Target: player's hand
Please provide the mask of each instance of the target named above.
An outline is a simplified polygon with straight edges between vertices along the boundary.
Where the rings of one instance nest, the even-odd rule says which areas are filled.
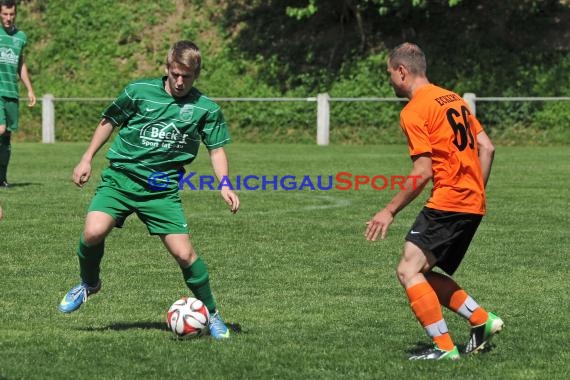
[[[376,241],[379,235],[381,240],[385,239],[389,227],[393,221],[394,217],[392,213],[387,209],[383,209],[374,215],[374,216],[371,220],[367,222],[367,227],[365,232],[365,236],[368,241]]]
[[[238,211],[240,203],[239,200],[238,196],[233,191],[226,187],[223,187],[221,191],[221,195],[225,201],[230,207],[231,212],[234,214]]]
[[[91,173],[91,164],[86,162],[81,161],[75,168],[73,172],[73,182],[79,187],[83,187],[84,184],[87,183],[90,177]]]
[[[28,107],[33,107],[36,103],[37,100],[35,95],[33,91],[29,91],[31,92],[28,92]]]

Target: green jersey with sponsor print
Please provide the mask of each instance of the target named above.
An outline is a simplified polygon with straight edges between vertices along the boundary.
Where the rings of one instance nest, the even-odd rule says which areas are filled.
[[[4,27],[0,27],[0,96],[9,98],[18,99],[19,95],[18,85],[19,79],[19,60],[27,41],[27,37],[25,33],[15,28],[11,31],[6,31]]]
[[[210,150],[221,147],[230,142],[229,132],[220,107],[197,89],[193,87],[185,98],[174,98],[165,91],[164,85],[166,77],[134,81],[126,86],[122,92],[101,115],[120,129],[106,156],[112,168],[117,169],[145,187],[150,178],[156,178],[158,173],[164,173],[164,180],[169,184],[164,186],[164,190],[178,190],[179,169],[196,159],[201,141]]]

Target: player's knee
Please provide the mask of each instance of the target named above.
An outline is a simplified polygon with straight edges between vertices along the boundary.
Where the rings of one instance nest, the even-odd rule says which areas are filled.
[[[183,268],[185,268],[191,265],[197,258],[197,256],[193,249],[189,249],[191,250],[186,250],[178,252],[172,252],[172,254],[176,260],[179,265]]]
[[[398,280],[402,286],[406,287],[407,284],[417,275],[417,271],[410,270],[410,268],[405,265],[401,263],[399,264],[396,270],[396,273]]]
[[[88,246],[96,245],[102,242],[105,238],[108,233],[107,229],[95,226],[89,226],[84,229],[83,235],[83,240]]]
[[[405,278],[403,274],[400,271],[396,270],[396,276],[400,284],[404,286],[404,278]]]
[[[181,268],[185,268],[191,265],[192,261],[188,258],[184,256],[177,256],[175,255],[174,257],[177,262]]]
[[[115,225],[115,222],[113,218],[105,213],[96,211],[98,212],[88,212],[86,219],[83,234],[83,241],[88,245],[95,245],[101,243],[111,231]]]

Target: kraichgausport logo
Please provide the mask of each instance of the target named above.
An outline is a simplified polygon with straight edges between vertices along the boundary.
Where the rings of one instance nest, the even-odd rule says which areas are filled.
[[[335,189],[344,191],[349,190],[359,190],[368,187],[378,191],[383,190],[405,190],[406,182],[414,191],[418,186],[418,181],[422,176],[382,175],[354,175],[349,172],[339,172],[334,175],[318,175],[314,176],[306,175],[301,176],[291,175],[237,175],[231,179],[225,176],[216,184],[216,178],[211,175],[199,175],[195,172],[186,173],[180,172],[178,176],[178,190],[221,190],[225,188],[232,190],[247,190],[254,191],[258,190],[269,191],[283,190],[287,191],[298,190],[326,191]],[[148,186],[154,190],[163,190],[169,186],[171,179],[165,172],[154,172],[148,178]]]

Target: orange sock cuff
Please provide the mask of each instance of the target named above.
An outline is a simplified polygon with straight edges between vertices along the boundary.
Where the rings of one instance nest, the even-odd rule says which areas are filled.
[[[427,282],[421,282],[419,283],[414,285],[406,289],[406,292],[410,301],[411,302],[422,297],[426,294],[433,292],[435,293],[433,289],[429,283]]]
[[[462,307],[466,300],[468,296],[468,294],[462,289],[458,289],[460,290],[454,291],[450,299],[449,306],[449,307],[452,311],[456,312]]]
[[[454,349],[455,345],[449,333],[446,333],[439,336],[433,338],[434,343],[436,344],[439,349],[447,351],[450,351]]]
[[[481,325],[487,322],[488,318],[488,313],[484,308],[480,307],[479,308],[475,310],[469,319],[469,323],[473,326],[476,326]]]
[[[436,294],[432,287],[426,282],[422,282],[411,287],[406,290],[410,301],[410,305],[417,318],[424,328],[437,322],[443,319],[443,317],[440,304]]]
[[[421,324],[437,346],[443,350],[451,350],[455,347],[451,337],[447,331],[447,327],[443,317],[439,300],[436,293],[428,282],[422,282],[412,286],[406,290],[412,310]]]
[[[488,314],[485,309],[478,305],[476,301],[467,294],[463,289],[459,289],[453,293],[450,299],[449,306],[450,309],[455,312],[467,319],[472,326],[480,325],[486,322],[488,318]]]

